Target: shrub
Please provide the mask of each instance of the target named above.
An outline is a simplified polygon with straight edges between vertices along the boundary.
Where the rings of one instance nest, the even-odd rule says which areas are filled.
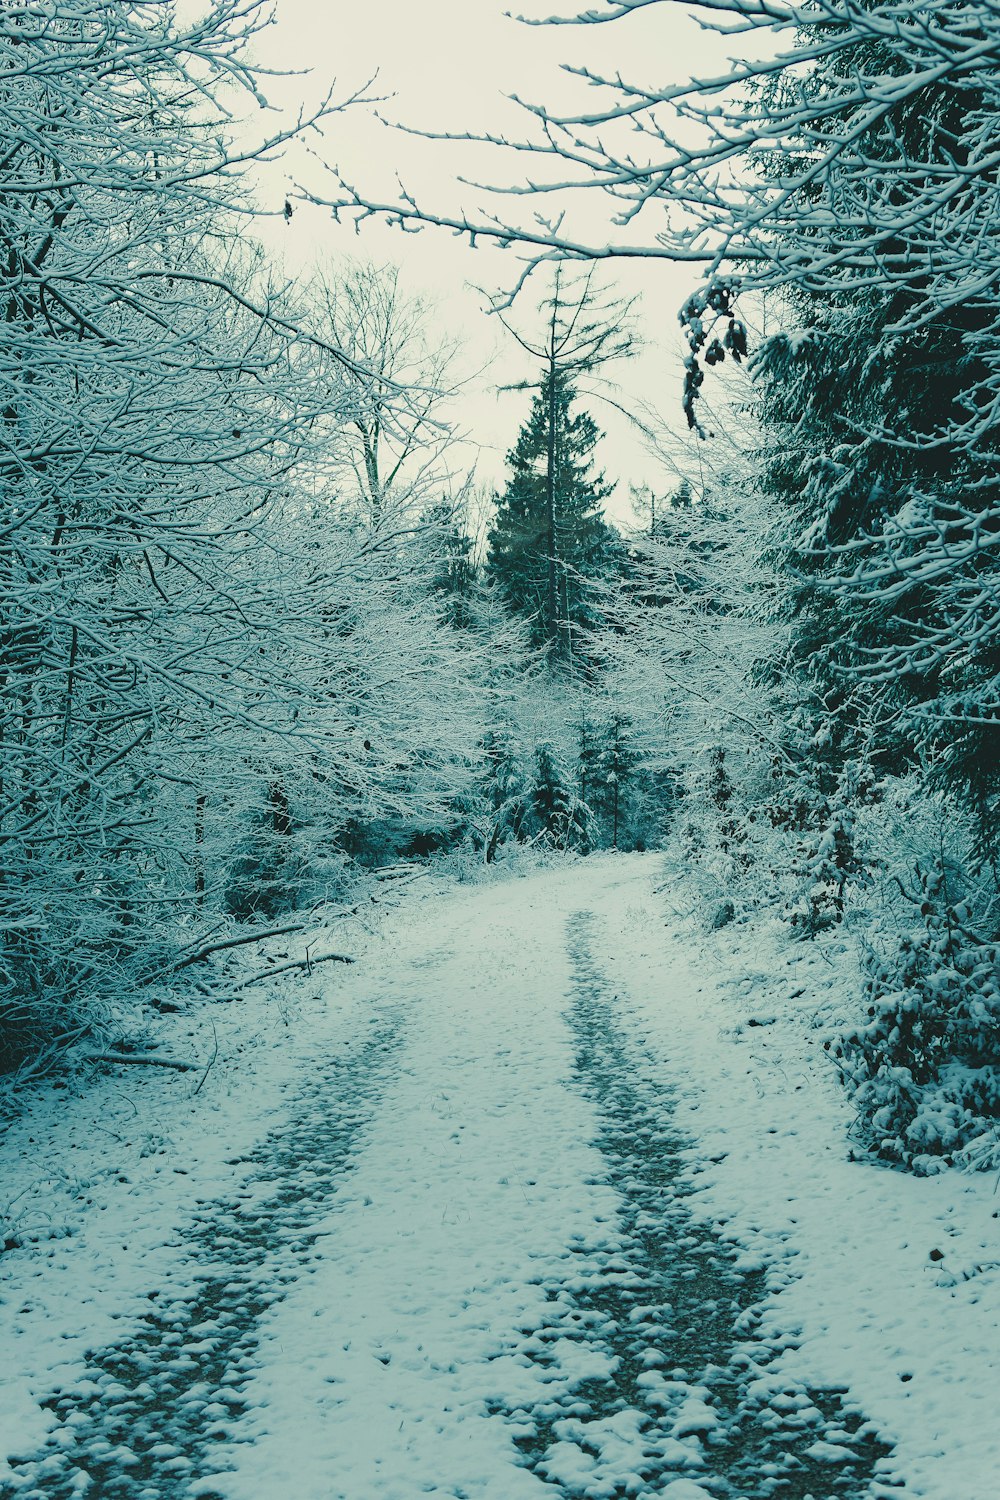
[[[1000,1117],[1000,945],[970,931],[968,906],[949,897],[947,873],[940,859],[918,873],[920,891],[910,897],[919,908],[920,925],[903,936],[887,958],[872,958],[866,987],[868,1023],[845,1035],[833,1048],[858,1108],[858,1128],[865,1147],[885,1160],[927,1173],[947,1164]]]

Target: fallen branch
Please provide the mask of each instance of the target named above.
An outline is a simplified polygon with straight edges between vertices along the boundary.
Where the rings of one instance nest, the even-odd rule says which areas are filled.
[[[425,878],[431,873],[426,868],[419,864],[402,864],[383,867],[372,872],[373,878],[380,883],[386,883],[390,888],[394,889],[399,886],[403,886],[417,879]]]
[[[296,969],[311,971],[312,967],[321,963],[332,961],[348,964],[352,964],[357,961],[351,956],[336,951],[312,957],[307,957],[264,970],[243,981],[237,988],[242,990],[259,981]]]
[[[127,1054],[110,1052],[84,1054],[84,1060],[97,1063],[108,1063],[118,1065],[134,1065],[163,1067],[181,1071],[197,1071],[197,1064],[189,1062],[165,1058],[149,1054]]]
[[[240,946],[247,945],[273,937],[282,936],[302,931],[308,924],[303,922],[299,922],[268,930],[255,932],[204,946],[194,953],[187,956],[173,965],[170,972],[177,972],[214,954]]]

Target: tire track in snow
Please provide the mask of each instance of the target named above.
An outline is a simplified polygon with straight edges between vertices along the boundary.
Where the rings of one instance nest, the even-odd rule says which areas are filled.
[[[201,1204],[177,1238],[179,1292],[168,1286],[149,1291],[150,1309],[118,1343],[90,1352],[82,1379],[52,1392],[42,1403],[57,1419],[43,1452],[10,1458],[17,1478],[0,1488],[0,1500],[175,1500],[213,1500],[212,1475],[224,1467],[224,1447],[240,1440],[239,1417],[246,1404],[241,1392],[257,1366],[258,1322],[283,1296],[285,1287],[309,1272],[315,1225],[351,1167],[403,1040],[396,1022],[374,1022],[367,1038],[345,1054],[317,1064],[317,1076],[298,1094],[292,1119],[248,1156],[231,1163],[254,1168],[231,1198]]]
[[[686,1205],[685,1156],[690,1144],[671,1131],[668,1099],[642,1075],[642,1061],[614,1021],[614,990],[592,957],[588,913],[576,913],[567,924],[568,948],[573,967],[572,998],[567,1018],[576,1041],[576,1082],[598,1111],[598,1145],[608,1162],[609,1179],[623,1198],[621,1233],[599,1243],[592,1239],[572,1244],[577,1273],[547,1290],[553,1318],[521,1345],[541,1366],[566,1337],[603,1349],[613,1368],[612,1377],[577,1383],[568,1400],[530,1411],[508,1412],[526,1468],[562,1496],[604,1500],[656,1494],[679,1500],[860,1500],[903,1496],[882,1463],[890,1453],[843,1391],[810,1389],[789,1383],[769,1370],[782,1347],[753,1339],[765,1283],[763,1273],[738,1269],[737,1252],[694,1219]]]

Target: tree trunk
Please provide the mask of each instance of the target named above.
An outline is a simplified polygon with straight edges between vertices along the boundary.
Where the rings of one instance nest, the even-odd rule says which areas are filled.
[[[203,793],[196,798],[194,839],[195,843],[195,888],[196,900],[199,910],[204,907],[206,886],[204,855],[205,810],[207,799]]]
[[[280,837],[289,837],[292,831],[292,822],[288,797],[284,785],[279,781],[273,781],[269,784],[268,793],[268,799],[273,831]]]
[[[549,397],[546,480],[547,564],[547,611],[546,630],[552,655],[557,654],[560,648],[558,612],[558,598],[556,553],[557,543],[555,504],[556,476],[556,425],[557,413],[556,390],[556,362],[554,351],[549,355]]]

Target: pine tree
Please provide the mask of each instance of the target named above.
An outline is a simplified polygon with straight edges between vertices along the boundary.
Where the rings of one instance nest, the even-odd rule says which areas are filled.
[[[481,792],[486,807],[488,832],[485,844],[485,862],[491,863],[500,844],[511,839],[519,842],[523,837],[529,809],[529,801],[519,751],[513,736],[505,729],[489,729],[482,739],[483,764]]]
[[[536,643],[546,645],[550,658],[574,656],[576,630],[594,620],[585,582],[609,570],[616,550],[615,535],[603,518],[603,504],[614,488],[592,469],[599,430],[588,412],[574,410],[578,379],[632,352],[634,340],[628,324],[632,303],[599,300],[592,292],[592,272],[580,287],[565,291],[557,268],[551,297],[544,305],[545,335],[537,344],[529,341],[496,309],[501,322],[527,354],[543,363],[541,377],[512,388],[536,391],[528,419],[507,459],[509,476],[489,538],[486,569],[515,609],[534,618]]]
[[[461,524],[459,514],[453,504],[445,499],[428,507],[421,519],[427,531],[433,561],[430,588],[441,604],[444,619],[456,629],[469,629],[474,621],[473,596],[477,582],[477,568],[473,553],[473,540]]]
[[[589,717],[583,716],[577,728],[577,775],[580,801],[586,805],[591,806],[600,772],[601,744],[599,727]]]
[[[640,755],[631,718],[616,709],[611,715],[604,728],[603,744],[598,759],[596,776],[590,802],[592,808],[603,815],[608,823],[612,849],[620,847],[635,781],[639,769]]]
[[[589,810],[573,792],[563,768],[558,761],[551,743],[541,743],[536,748],[532,782],[529,793],[532,818],[537,831],[553,848],[562,851],[575,848],[586,850],[590,845]]]
[[[574,654],[574,630],[594,624],[596,617],[588,595],[588,581],[608,572],[613,564],[616,540],[601,511],[613,488],[600,473],[593,473],[593,453],[600,434],[588,412],[573,409],[575,392],[571,379],[558,371],[546,373],[515,446],[507,456],[509,477],[489,533],[488,576],[499,585],[512,608],[533,618],[535,644],[549,643],[558,655]],[[547,468],[550,445],[556,449],[552,512],[549,516]]]

